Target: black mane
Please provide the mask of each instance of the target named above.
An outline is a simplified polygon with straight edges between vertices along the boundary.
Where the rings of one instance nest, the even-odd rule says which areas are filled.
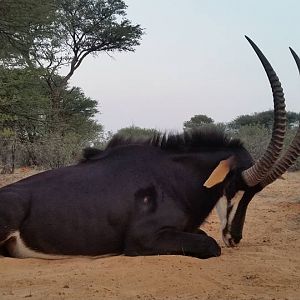
[[[103,153],[103,151],[97,148],[88,147],[88,148],[83,149],[82,153],[82,157],[83,157],[80,161],[80,162],[84,162],[88,160],[93,159],[97,157]]]
[[[215,148],[239,148],[243,147],[242,142],[238,139],[233,139],[227,136],[224,131],[217,128],[204,128],[202,129],[192,130],[179,134],[165,134],[161,133],[155,134],[151,137],[145,138],[127,138],[121,135],[115,135],[107,145],[106,149],[112,148],[123,145],[136,144],[140,144],[149,145],[160,148],[166,151],[171,151],[190,152],[196,150],[200,150],[204,148],[214,149]]]
[[[118,134],[114,135],[104,150],[121,146],[130,145],[148,145],[160,148],[165,151],[186,153],[189,152],[205,150],[212,150],[223,148],[243,148],[243,143],[238,139],[233,139],[227,136],[224,131],[217,128],[201,128],[201,129],[186,131],[180,134],[171,134],[159,133],[155,134],[151,137],[144,137],[140,138],[130,137],[126,137]],[[83,158],[82,162],[90,160],[94,160],[102,156],[103,151],[95,148],[88,148],[83,150]]]

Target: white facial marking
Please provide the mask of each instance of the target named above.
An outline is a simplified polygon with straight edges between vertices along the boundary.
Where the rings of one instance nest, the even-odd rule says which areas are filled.
[[[222,233],[222,237],[224,242],[227,247],[231,247],[230,241],[231,239],[231,235],[228,233],[227,232],[224,236]]]
[[[232,238],[231,234],[229,233],[224,234],[226,235],[222,235],[223,240],[226,246],[229,247],[235,247],[237,245]]]
[[[228,223],[227,221],[228,227],[229,230],[230,228],[233,220],[239,204],[244,194],[244,192],[239,191],[235,196],[232,200],[231,198],[230,206],[232,206],[232,208],[228,217]]]
[[[225,196],[224,196],[220,198],[215,207],[221,223],[221,231],[226,227],[227,221],[227,207],[228,205],[227,200]]]
[[[231,225],[237,210],[239,204],[244,194],[244,192],[240,191],[236,193],[236,195],[230,200],[230,204],[228,206],[228,202],[225,196],[219,199],[219,200],[216,205],[216,210],[218,214],[221,224],[222,237],[224,242],[226,246],[231,247],[235,246],[236,244],[233,240],[231,235],[230,233],[231,229]],[[224,234],[223,231],[226,227],[228,231]],[[229,215],[228,214],[228,208],[231,208]]]

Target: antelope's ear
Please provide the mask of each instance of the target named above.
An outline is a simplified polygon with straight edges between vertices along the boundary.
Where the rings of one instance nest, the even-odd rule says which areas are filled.
[[[219,183],[223,182],[223,181],[232,168],[234,164],[234,157],[232,156],[228,158],[228,159],[220,161],[220,162],[210,175],[208,179],[205,182],[203,186],[207,188],[210,188],[214,186]]]

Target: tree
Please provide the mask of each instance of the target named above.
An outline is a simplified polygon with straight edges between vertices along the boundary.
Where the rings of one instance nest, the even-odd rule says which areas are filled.
[[[274,115],[274,114],[273,110],[267,110],[269,111],[264,111],[259,113],[255,113],[251,115],[242,115],[235,118],[233,122],[231,122],[230,126],[234,128],[238,128],[242,126],[249,125],[258,125],[271,129],[273,125]],[[288,110],[287,115],[287,124],[288,128],[291,128],[295,126],[300,119],[300,113],[290,112]]]
[[[0,141],[2,165],[8,170],[12,171],[16,159],[19,164],[44,166],[45,167],[58,167],[72,162],[76,157],[76,152],[80,152],[82,148],[87,146],[94,140],[98,140],[99,136],[103,130],[102,126],[93,119],[97,112],[97,102],[84,95],[80,88],[67,88],[63,90],[62,115],[59,131],[49,130],[53,127],[57,128],[57,124],[48,124],[49,120],[47,116],[49,113],[49,92],[45,83],[38,75],[23,69],[0,69]],[[16,151],[19,155],[16,158]]]
[[[50,0],[45,2],[40,0],[1,0],[0,5],[0,66],[6,75],[1,77],[0,108],[0,126],[5,136],[17,136],[22,145],[26,144],[31,154],[37,152],[32,145],[42,147],[47,140],[53,142],[56,146],[56,151],[62,143],[68,143],[67,136],[79,146],[91,139],[98,139],[97,135],[101,134],[102,126],[96,123],[93,118],[97,110],[95,101],[85,96],[79,88],[68,88],[68,81],[88,55],[97,55],[101,53],[112,53],[118,51],[134,51],[139,44],[143,31],[139,25],[133,25],[126,17],[126,4],[121,0]],[[65,74],[61,75],[62,67],[67,70]]]
[[[196,115],[189,120],[190,121],[185,121],[183,125],[184,125],[184,130],[191,129],[199,128],[200,127],[204,125],[211,124],[215,123],[213,122],[215,121],[211,118],[205,115],[199,114],[201,115]]]
[[[0,36],[3,43],[0,60],[4,63],[11,65],[40,69],[51,93],[52,104],[55,116],[59,113],[61,102],[61,93],[74,73],[88,55],[96,55],[102,52],[106,53],[118,51],[133,51],[138,44],[143,32],[140,25],[133,25],[126,17],[126,4],[121,0],[50,0],[45,7],[44,1],[36,0],[24,0],[18,1],[4,0],[0,2],[3,7],[0,25]],[[69,71],[63,76],[56,76],[63,65]],[[20,20],[15,16],[18,12],[21,16]]]
[[[30,139],[37,135],[41,126],[44,127],[45,116],[49,108],[49,104],[47,92],[47,89],[40,78],[37,72],[32,72],[32,70],[24,69],[6,69],[0,66],[0,110],[1,114],[0,121],[2,120],[2,127],[17,131],[21,134],[22,131],[25,138]]]
[[[49,28],[54,19],[55,7],[55,1],[52,0],[45,2],[41,0],[2,0],[0,3],[0,35],[1,39],[0,52],[1,61],[7,65],[12,66],[21,66],[28,65],[33,66],[32,57],[37,50],[36,47],[43,48],[54,37],[53,32],[54,31]]]

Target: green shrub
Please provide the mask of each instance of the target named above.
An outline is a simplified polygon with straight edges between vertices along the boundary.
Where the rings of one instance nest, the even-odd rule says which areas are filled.
[[[271,138],[271,130],[261,125],[246,125],[239,127],[233,135],[238,138],[242,140],[246,148],[251,154],[255,160],[259,159],[264,153],[268,145]],[[296,133],[297,129],[293,128],[294,129],[288,129],[285,136],[283,153],[287,148],[290,144]],[[289,170],[300,170],[300,158],[298,158],[296,162]]]

